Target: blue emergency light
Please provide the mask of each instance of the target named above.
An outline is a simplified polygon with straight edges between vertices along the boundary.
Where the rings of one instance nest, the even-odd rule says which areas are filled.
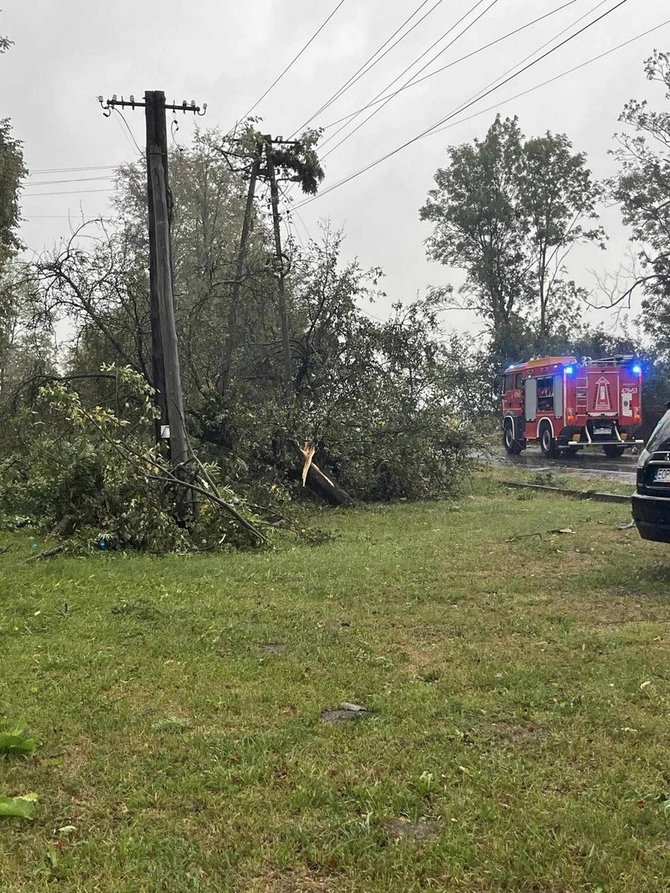
[[[642,368],[640,364],[636,364],[631,367],[631,371],[633,375],[640,376],[642,372]]]
[[[566,366],[564,369],[565,374],[568,375],[572,375],[574,372],[574,367],[572,366]]]

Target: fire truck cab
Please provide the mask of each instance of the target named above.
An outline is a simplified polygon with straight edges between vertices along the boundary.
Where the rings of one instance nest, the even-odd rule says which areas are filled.
[[[627,449],[644,444],[636,435],[642,421],[641,399],[642,383],[642,367],[633,356],[620,356],[597,359],[561,356],[541,358],[508,367],[502,375],[502,426],[504,446],[509,454],[518,454],[531,442],[538,441],[545,457],[555,458],[587,448],[600,448],[610,458],[618,457]]]

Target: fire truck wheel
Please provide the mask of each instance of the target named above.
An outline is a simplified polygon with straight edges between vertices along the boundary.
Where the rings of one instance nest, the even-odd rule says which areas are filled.
[[[540,445],[543,455],[548,458],[558,458],[558,451],[552,434],[551,427],[547,424],[543,424],[540,433]]]
[[[618,458],[622,456],[625,448],[623,446],[613,445],[606,445],[602,447],[606,456],[613,459]]]
[[[522,445],[515,439],[512,424],[509,420],[504,423],[503,434],[503,439],[505,448],[508,454],[517,455],[521,453],[522,449]]]

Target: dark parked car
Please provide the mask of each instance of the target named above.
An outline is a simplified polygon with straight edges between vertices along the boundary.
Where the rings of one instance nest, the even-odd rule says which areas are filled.
[[[638,462],[636,494],[632,498],[632,506],[633,516],[641,536],[645,539],[670,543],[670,403],[668,410],[662,418],[651,436]]]

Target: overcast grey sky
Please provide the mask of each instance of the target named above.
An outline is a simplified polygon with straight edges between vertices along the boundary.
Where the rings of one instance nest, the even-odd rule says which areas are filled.
[[[16,43],[0,60],[0,116],[10,116],[32,174],[22,199],[25,243],[37,252],[68,232],[68,216],[106,214],[110,192],[58,192],[108,189],[108,179],[56,184],[58,180],[107,176],[111,170],[37,173],[49,169],[112,165],[137,158],[137,151],[119,116],[104,118],[94,98],[99,94],[142,95],[145,89],[163,89],[169,99],[207,101],[208,113],[198,124],[228,128],[253,104],[333,10],[339,0],[259,0],[255,2],[203,0],[4,0],[0,31]],[[497,111],[517,116],[526,135],[550,130],[568,133],[576,148],[587,152],[594,175],[604,177],[614,170],[609,153],[620,110],[628,97],[649,98],[658,106],[664,102],[663,91],[645,81],[642,63],[654,48],[670,50],[670,25],[564,78],[518,99],[508,98],[670,19],[669,0],[628,0],[620,8],[520,76],[453,119],[454,126],[420,140],[359,177],[304,206],[294,224],[303,241],[325,217],[347,231],[346,254],[385,269],[387,300],[410,299],[430,285],[459,279],[425,258],[424,242],[430,228],[417,219],[436,168],[445,162],[445,146],[482,136]],[[564,38],[618,3],[614,0],[428,0],[405,28],[428,16],[360,80],[312,123],[325,126],[368,103],[472,8],[472,12],[396,83],[395,90],[450,41],[458,38],[423,74],[428,74],[541,15],[567,5],[548,18],[399,94],[345,143],[325,158],[328,188],[432,126],[546,42]],[[286,136],[299,126],[421,5],[421,0],[346,0],[292,69],[257,107],[265,130]],[[582,250],[573,262],[573,272],[588,286],[591,282],[587,267],[615,268],[627,246],[617,209],[609,209],[602,218],[612,238],[606,255]],[[141,147],[145,136],[142,111],[127,111],[126,119]],[[178,140],[187,142],[195,123],[190,116],[182,120]],[[467,314],[449,320],[458,326],[469,325]],[[324,153],[348,133],[347,129],[324,147]],[[458,123],[460,119],[495,105],[494,109]]]

